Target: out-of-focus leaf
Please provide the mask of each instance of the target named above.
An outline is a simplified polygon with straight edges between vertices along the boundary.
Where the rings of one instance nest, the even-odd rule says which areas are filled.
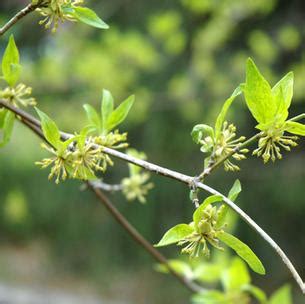
[[[191,267],[186,263],[180,260],[169,260],[168,263],[169,266],[176,272],[190,279],[192,279],[193,275],[193,271]],[[169,271],[167,266],[163,264],[158,264],[156,268],[157,271],[164,273],[168,273]]]
[[[133,95],[129,97],[124,101],[114,110],[112,112],[108,117],[106,127],[107,131],[110,131],[124,121],[128,114],[134,102],[134,97]]]
[[[58,128],[55,122],[46,114],[37,108],[35,108],[36,111],[40,118],[41,122],[42,130],[45,137],[50,144],[55,148],[59,147],[61,143],[60,137],[60,133]]]
[[[0,147],[2,147],[6,145],[9,141],[10,140],[14,124],[15,116],[11,111],[5,110],[0,111]]]
[[[104,89],[103,92],[103,96],[101,106],[101,107],[102,127],[104,132],[108,131],[106,130],[107,126],[107,121],[110,115],[113,111],[114,105],[114,103],[112,95],[109,91]]]
[[[94,127],[97,131],[99,133],[103,132],[102,131],[102,122],[98,114],[94,108],[90,105],[88,104],[83,105],[84,108],[88,119],[91,127]]]
[[[19,64],[19,52],[15,43],[15,41],[13,35],[11,35],[9,39],[9,42],[6,49],[2,59],[2,70],[3,76],[6,81],[10,86],[14,86],[20,77],[21,67]]]
[[[225,295],[219,291],[215,290],[209,290],[211,291],[206,291],[196,294],[192,297],[192,303],[197,304],[230,304],[232,303],[228,300],[227,300]]]
[[[255,298],[256,298],[259,303],[262,304],[266,304],[267,302],[267,297],[263,290],[262,290],[259,288],[250,284],[248,284],[241,287],[242,291],[244,291],[250,294]]]
[[[271,304],[290,304],[294,303],[292,301],[291,288],[289,285],[285,285],[283,286],[275,292],[272,295],[268,303]]]
[[[241,286],[251,283],[251,279],[246,265],[240,258],[234,258],[229,268],[224,271],[221,279],[225,290],[228,291],[236,290],[240,290]]]

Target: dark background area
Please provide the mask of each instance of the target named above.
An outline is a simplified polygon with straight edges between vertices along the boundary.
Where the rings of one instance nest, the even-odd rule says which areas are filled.
[[[109,1],[88,1],[88,6],[93,8],[110,26],[110,30],[102,31],[79,24],[64,23],[54,35],[37,24],[41,17],[36,13],[27,16],[12,29],[20,51],[23,68],[22,81],[31,86],[40,108],[56,120],[61,129],[71,132],[80,128],[85,122],[83,102],[99,107],[103,87],[110,90],[118,103],[131,94],[136,94],[136,103],[127,120],[120,128],[127,131],[131,146],[146,152],[150,161],[189,175],[199,174],[203,166],[203,155],[192,141],[190,131],[194,125],[203,122],[212,124],[223,102],[244,79],[246,58],[251,56],[272,85],[291,69],[295,74],[295,91],[290,117],[305,111],[305,3],[301,1],[184,0],[178,1],[142,1],[114,0]],[[48,172],[41,170],[33,163],[47,154],[39,148],[39,140],[21,125],[16,124],[11,143],[0,152],[0,280],[6,282],[73,288],[78,290],[95,291],[106,297],[126,300],[133,303],[186,303],[190,295],[171,277],[154,272],[152,259],[120,228],[91,194],[80,190],[80,182],[69,181],[56,185],[47,179]],[[305,227],[304,220],[305,166],[304,139],[299,139],[299,145],[290,153],[285,153],[283,160],[264,165],[261,160],[251,157],[241,163],[240,173],[225,173],[221,168],[205,182],[226,194],[237,177],[244,189],[237,203],[282,246],[304,278]],[[115,204],[137,229],[153,243],[157,242],[166,230],[177,223],[189,221],[193,210],[186,187],[174,181],[157,176],[152,176],[155,187],[149,194],[146,205],[128,202],[119,194],[112,196]],[[254,282],[269,294],[284,283],[291,282],[295,293],[295,303],[302,303],[298,289],[287,270],[269,246],[240,219],[235,233],[256,251],[268,269],[265,277],[253,276]],[[253,136],[255,123],[246,108],[243,99],[239,98],[230,111],[229,119],[238,126],[239,134]],[[0,5],[0,23],[2,24],[28,2],[1,0]],[[116,182],[127,174],[127,165],[115,160],[115,166],[105,176],[105,181]],[[174,247],[161,250],[173,259],[178,255],[178,249]],[[1,55],[8,41],[8,32],[0,41]]]

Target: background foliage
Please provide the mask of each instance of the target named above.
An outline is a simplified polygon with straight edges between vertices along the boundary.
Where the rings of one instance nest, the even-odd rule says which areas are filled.
[[[85,113],[79,110],[84,102],[99,106],[103,88],[110,90],[118,101],[132,94],[136,95],[135,105],[123,127],[128,131],[131,145],[146,152],[150,160],[176,170],[194,175],[202,169],[202,156],[190,136],[191,127],[197,123],[212,123],[223,101],[244,78],[245,60],[250,55],[272,84],[289,70],[295,72],[295,88],[291,114],[304,112],[305,92],[304,86],[305,70],[304,50],[305,18],[305,4],[301,1],[265,1],[217,0],[143,1],[114,0],[110,1],[91,1],[90,6],[111,26],[111,30],[101,31],[79,24],[67,24],[59,29],[55,36],[37,25],[39,18],[35,13],[20,22],[13,30],[24,68],[23,80],[31,86],[41,108],[57,120],[61,128],[68,131],[78,128],[85,120]],[[153,272],[150,257],[135,245],[88,193],[79,192],[79,182],[69,181],[58,186],[47,181],[47,173],[36,168],[33,162],[46,154],[37,147],[39,140],[18,124],[15,129],[12,142],[0,154],[0,267],[1,280],[45,284],[81,284],[93,286],[104,295],[115,298],[119,293],[123,298],[140,303],[186,303],[189,294],[168,277]],[[303,214],[305,210],[304,201],[304,143],[300,143],[293,153],[286,154],[283,160],[265,169],[261,161],[253,158],[243,163],[240,177],[244,190],[237,202],[263,226],[283,247],[299,269],[305,268],[302,254],[305,250]],[[153,176],[155,187],[149,195],[147,205],[130,204],[120,195],[113,196],[116,204],[137,228],[152,242],[156,242],[165,230],[179,222],[187,221],[193,212],[187,189],[175,182]],[[270,292],[289,280],[289,274],[265,243],[243,223],[239,222],[236,234],[258,252],[268,269],[265,277],[252,277],[255,283]],[[244,133],[250,135],[255,123],[241,102],[236,102],[230,118],[238,123]],[[237,175],[233,173],[225,175],[220,170],[208,181],[215,187],[227,193]],[[1,24],[27,1],[5,0],[0,3],[0,18]],[[117,161],[115,169],[107,173],[106,181],[115,181],[127,174],[127,167]],[[15,266],[26,257],[32,261],[32,265]],[[173,258],[177,252],[176,247],[164,250]],[[7,41],[8,35],[0,39],[2,54]],[[35,271],[36,264],[45,271]],[[8,255],[13,262],[7,266]],[[164,283],[169,288],[165,296]]]

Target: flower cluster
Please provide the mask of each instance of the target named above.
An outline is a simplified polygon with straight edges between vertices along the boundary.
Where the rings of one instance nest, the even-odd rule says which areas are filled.
[[[41,15],[46,17],[39,22],[40,25],[44,24],[46,29],[48,29],[52,27],[52,32],[56,32],[58,25],[59,22],[63,22],[67,20],[70,21],[76,21],[76,20],[71,13],[71,7],[79,5],[83,3],[83,0],[48,0],[47,2],[46,0],[46,5],[39,8],[37,10]]]
[[[236,149],[246,138],[242,136],[236,139],[236,128],[233,124],[229,124],[225,121],[223,124],[223,127],[219,137],[215,145],[213,156],[216,160],[224,158],[234,152],[231,157],[238,161],[243,160],[247,157],[243,154],[245,154],[250,150],[246,149],[242,149],[236,153]],[[224,167],[226,171],[238,171],[240,168],[236,165],[232,163],[228,158],[224,162]]]
[[[203,210],[201,218],[198,223],[193,222],[189,225],[195,230],[191,234],[187,236],[176,244],[182,246],[187,244],[181,251],[182,253],[186,253],[193,257],[199,257],[201,253],[206,256],[210,256],[210,251],[207,243],[211,244],[214,247],[221,250],[224,249],[219,245],[219,241],[217,237],[218,233],[223,232],[222,227],[218,227],[217,223],[219,214],[224,206],[217,209],[217,207],[209,205]]]
[[[219,132],[214,131],[210,126],[201,125],[210,128],[208,135],[204,137],[197,140],[197,143],[201,145],[201,151],[205,153],[209,153],[211,155],[208,159],[210,164],[215,163],[220,159],[224,159],[224,167],[226,171],[237,171],[241,169],[230,160],[228,156],[231,155],[231,157],[238,161],[242,160],[246,158],[245,154],[250,150],[246,149],[236,150],[239,146],[246,138],[243,136],[236,138],[236,127],[232,124],[228,124],[228,122],[224,121],[221,128],[220,128]],[[198,125],[196,129],[200,131],[200,125]],[[227,159],[224,158],[228,157]]]
[[[149,190],[150,190],[154,187],[153,183],[149,182],[148,183],[150,176],[147,172],[143,172],[141,168],[137,166],[132,164],[128,164],[129,168],[129,172],[130,176],[123,179],[122,182],[122,191],[125,196],[129,201],[138,200],[142,203],[146,202],[145,196],[147,195]],[[145,160],[146,158],[145,153],[136,151],[135,149],[128,149],[127,154],[137,158]]]
[[[20,105],[25,106],[35,106],[36,102],[35,98],[31,97],[32,92],[32,88],[21,83],[14,87],[7,87],[3,90],[0,91],[0,98],[6,101],[7,103],[17,107]]]
[[[50,158],[47,158],[35,163],[43,168],[50,166],[52,166],[52,168],[48,178],[51,179],[55,176],[56,178],[55,182],[58,184],[62,178],[63,182],[67,177],[85,180],[96,179],[95,172],[105,172],[108,165],[113,165],[113,163],[109,157],[109,156],[103,153],[103,147],[95,143],[100,140],[96,137],[85,137],[77,134],[72,138],[62,143],[62,147],[56,149],[42,143],[42,147],[53,154],[54,156]]]
[[[150,183],[147,183],[150,177],[151,176],[147,173],[141,173],[122,179],[123,193],[127,199],[127,200],[131,201],[137,199],[142,203],[143,203],[147,202],[145,197],[147,194],[149,190],[153,188],[153,183],[149,182]]]
[[[270,159],[274,162],[277,159],[282,159],[281,148],[287,151],[290,151],[292,146],[293,147],[297,146],[296,140],[299,138],[295,136],[284,135],[284,130],[281,128],[271,128],[266,131],[264,131],[258,143],[258,148],[253,151],[253,155],[263,158],[264,163],[267,163]]]

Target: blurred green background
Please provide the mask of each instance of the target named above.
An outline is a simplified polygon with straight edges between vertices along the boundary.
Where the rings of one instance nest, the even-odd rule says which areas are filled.
[[[61,129],[72,132],[86,123],[82,103],[99,106],[103,87],[110,90],[118,103],[131,94],[136,94],[136,103],[127,120],[120,129],[128,131],[131,146],[146,152],[150,161],[193,176],[202,170],[203,155],[191,140],[190,131],[195,124],[204,122],[212,124],[223,102],[245,78],[245,59],[251,56],[272,85],[290,69],[295,72],[295,88],[291,116],[305,111],[305,2],[300,0],[285,1],[201,0],[165,0],[146,1],[113,0],[109,1],[86,1],[110,26],[110,30],[102,31],[79,24],[64,24],[54,36],[37,24],[40,17],[35,13],[25,18],[11,30],[20,49],[23,68],[22,81],[31,86],[41,108],[57,121]],[[69,288],[96,292],[110,299],[119,299],[131,303],[187,303],[190,295],[172,278],[153,271],[154,261],[120,228],[90,193],[80,191],[80,182],[70,181],[57,185],[47,180],[48,171],[41,170],[33,163],[47,154],[39,148],[39,140],[21,125],[16,125],[11,143],[0,152],[0,281],[5,282]],[[304,279],[305,226],[304,221],[305,157],[303,140],[298,146],[281,161],[264,166],[261,160],[251,157],[241,164],[241,173],[226,173],[219,169],[206,183],[226,193],[238,176],[244,189],[237,203],[276,239],[285,250]],[[150,192],[147,205],[129,203],[120,195],[114,195],[113,200],[122,213],[153,243],[159,240],[162,234],[173,225],[190,219],[193,209],[188,197],[188,189],[177,182],[156,176],[151,176],[156,187]],[[267,269],[267,276],[261,277],[253,274],[253,281],[269,293],[284,283],[291,282],[295,292],[295,303],[303,303],[296,285],[280,260],[263,240],[245,224],[239,220],[236,234],[257,251]],[[230,121],[236,122],[241,134],[252,136],[255,124],[240,97],[230,112]],[[1,25],[28,1],[2,0],[0,4]],[[114,168],[107,173],[105,181],[116,182],[127,174],[127,166],[117,160]],[[162,251],[172,258],[177,257],[178,249],[174,247]],[[8,40],[8,32],[0,41],[1,54]]]

